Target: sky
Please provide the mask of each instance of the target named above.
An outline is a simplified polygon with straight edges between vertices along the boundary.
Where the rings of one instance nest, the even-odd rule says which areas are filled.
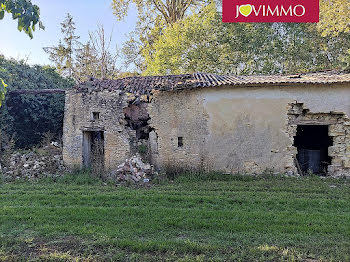
[[[41,18],[45,26],[45,30],[38,30],[38,25],[34,34],[34,38],[30,39],[25,33],[17,31],[17,20],[13,20],[10,14],[5,13],[5,18],[0,21],[0,54],[4,55],[8,58],[12,57],[17,59],[28,58],[28,63],[44,65],[51,64],[48,58],[48,54],[43,51],[43,47],[53,46],[58,44],[59,39],[63,38],[60,30],[61,26],[60,24],[64,19],[67,13],[71,14],[76,25],[76,34],[81,37],[80,41],[85,43],[88,39],[88,32],[97,29],[97,24],[103,25],[107,36],[113,31],[113,45],[117,45],[120,48],[123,42],[127,40],[127,35],[135,28],[137,16],[136,8],[130,8],[128,16],[122,21],[118,21],[113,14],[111,7],[111,0],[32,0],[32,3],[40,6]]]

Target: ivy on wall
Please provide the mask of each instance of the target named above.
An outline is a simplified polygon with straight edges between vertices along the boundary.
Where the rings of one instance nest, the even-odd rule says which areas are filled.
[[[17,148],[28,148],[37,145],[41,140],[44,133],[50,132],[58,136],[62,135],[62,131],[64,108],[64,94],[58,94],[39,95],[15,94],[11,95],[10,91],[17,89],[61,89],[70,88],[75,84],[72,80],[61,77],[54,68],[47,66],[29,66],[23,61],[10,60],[6,59],[0,55],[0,67],[4,69],[0,73],[0,77],[7,86],[7,94],[0,109],[0,127],[6,135],[15,139]]]

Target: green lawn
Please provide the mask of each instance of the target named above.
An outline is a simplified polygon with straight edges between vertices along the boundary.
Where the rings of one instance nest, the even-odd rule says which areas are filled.
[[[0,260],[11,261],[26,260],[55,261],[157,261],[161,260],[202,261],[350,261],[350,180],[321,179],[317,177],[307,178],[287,178],[267,176],[260,178],[224,175],[220,178],[214,176],[210,179],[192,179],[181,177],[170,183],[143,188],[116,187],[87,179],[71,179],[55,181],[0,183]]]

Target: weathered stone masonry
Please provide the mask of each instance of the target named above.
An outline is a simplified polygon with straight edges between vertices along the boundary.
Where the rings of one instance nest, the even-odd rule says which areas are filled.
[[[350,176],[350,166],[349,162],[350,158],[350,118],[343,112],[329,111],[331,112],[315,113],[309,112],[308,108],[304,108],[304,104],[296,102],[289,104],[288,117],[287,130],[291,143],[288,147],[290,154],[289,162],[286,167],[290,170],[296,173],[298,172],[295,162],[295,158],[297,153],[297,148],[293,146],[294,138],[296,135],[297,125],[300,124],[305,125],[309,124],[318,125],[328,125],[328,135],[332,138],[333,144],[332,146],[328,148],[328,155],[332,158],[331,163],[328,167],[328,173],[335,177],[340,176]]]
[[[109,170],[114,169],[126,159],[137,152],[137,146],[147,143],[144,136],[148,139],[150,130],[147,123],[149,118],[147,110],[148,103],[140,102],[136,104],[131,103],[135,101],[135,97],[118,91],[111,91],[107,90],[99,91],[89,89],[82,91],[70,91],[66,93],[66,102],[64,124],[64,134],[63,141],[64,145],[63,154],[64,161],[66,165],[72,168],[82,168],[84,165],[84,132],[102,132],[104,139],[103,143],[104,149],[104,169]],[[94,115],[98,114],[98,119],[94,119]]]
[[[327,149],[331,162],[328,166],[328,175],[337,176],[350,176],[350,132],[349,128],[350,102],[350,74],[331,72],[289,77],[288,76],[230,77],[202,74],[155,77],[134,77],[117,80],[95,80],[81,85],[66,93],[66,101],[64,125],[64,145],[63,156],[65,164],[70,168],[83,166],[84,132],[104,132],[104,167],[108,170],[113,169],[137,151],[139,146],[147,147],[150,156],[148,160],[158,169],[164,169],[169,165],[210,170],[218,170],[231,173],[261,173],[268,169],[276,172],[297,174],[296,156],[297,152],[294,142],[298,125],[322,125],[328,127],[328,135],[334,143]]]
[[[88,92],[77,92],[72,90],[66,93],[66,102],[64,124],[64,131],[63,144],[64,142],[63,158],[66,165],[70,167],[77,167],[81,168],[83,165],[83,131],[104,131],[104,150],[105,154],[104,158],[105,162],[105,169],[114,168],[130,155],[130,146],[129,133],[125,127],[126,123],[123,110],[128,104],[125,96],[120,95],[120,92],[111,92],[107,90],[97,92],[92,90]],[[97,112],[101,115],[97,121],[92,118],[93,112]]]

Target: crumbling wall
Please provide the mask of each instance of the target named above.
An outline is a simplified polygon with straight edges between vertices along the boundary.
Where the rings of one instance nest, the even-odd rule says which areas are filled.
[[[343,112],[332,111],[328,112],[316,113],[312,112],[301,103],[295,102],[289,103],[288,118],[286,129],[290,139],[290,143],[288,147],[289,155],[288,161],[286,167],[286,169],[295,173],[301,173],[297,168],[296,159],[297,149],[293,144],[296,134],[298,125],[328,125],[328,134],[332,139],[333,145],[328,148],[328,154],[331,158],[331,163],[328,167],[328,175],[333,177],[344,176],[350,176],[350,166],[349,162],[350,158],[350,118]]]
[[[147,104],[145,103],[140,103],[138,104],[130,104],[128,107],[124,108],[125,119],[127,123],[127,126],[136,131],[136,135],[137,139],[146,139],[148,138],[149,128],[148,121],[150,118],[148,114],[147,108]]]
[[[296,101],[303,104],[310,114],[319,115],[337,112],[336,116],[343,119],[330,127],[330,137],[335,132],[346,133],[346,135],[333,135],[334,145],[330,149],[330,154],[334,160],[329,168],[331,175],[340,174],[349,163],[349,135],[347,118],[350,114],[350,89],[348,85],[335,85],[271,86],[262,86],[238,88],[226,87],[163,92],[154,92],[152,101],[149,105],[150,124],[156,133],[153,139],[157,144],[158,152],[155,156],[158,167],[163,168],[170,164],[185,167],[206,168],[227,172],[254,173],[258,174],[267,170],[280,173],[291,171],[295,174],[297,173],[294,158],[296,151],[293,145],[296,128],[290,121],[290,105]],[[180,136],[183,141],[183,146],[179,147],[177,141]],[[338,166],[341,161],[342,168]]]
[[[106,90],[100,91],[93,91],[91,90],[78,92],[74,90],[66,92],[65,110],[63,134],[63,159],[66,166],[70,168],[81,168],[83,161],[82,157],[83,135],[83,131],[104,131],[104,150],[105,154],[104,159],[104,166],[107,170],[115,168],[127,158],[130,156],[131,149],[130,146],[130,132],[126,127],[127,123],[124,114],[124,108],[128,106],[127,97],[118,91],[110,91]],[[98,113],[98,119],[94,119],[93,112]]]
[[[148,108],[147,110],[148,104],[145,102],[134,102],[137,100],[129,100],[129,105],[124,108],[124,114],[126,122],[126,128],[128,131],[130,136],[130,140],[131,150],[133,154],[139,153],[143,156],[146,161],[151,161],[151,157],[149,141],[149,134],[153,129],[150,127],[149,122],[150,118],[148,112]]]
[[[158,92],[154,92],[152,103],[150,103],[148,109],[150,117],[149,123],[153,130],[150,134],[150,141],[152,152],[152,161],[156,167],[161,169],[175,166],[179,166],[183,168],[201,168],[206,166],[211,163],[206,161],[207,150],[205,147],[207,135],[208,137],[207,120],[203,106],[203,100],[199,92],[195,92],[183,90],[184,91]],[[182,139],[183,145],[179,146],[178,138]]]
[[[332,163],[328,168],[331,176],[348,175],[350,152],[349,122],[350,108],[350,88],[346,85],[335,85],[323,86],[319,85],[291,86],[263,86],[238,88],[226,87],[171,91],[154,91],[144,99],[117,90],[83,91],[67,91],[64,125],[64,139],[63,160],[68,167],[82,167],[82,131],[104,131],[105,168],[112,169],[139,150],[140,146],[146,145],[152,163],[159,169],[174,167],[222,171],[227,172],[254,173],[258,174],[268,170],[281,173],[288,172],[297,173],[295,162],[296,149],[293,145],[297,125],[296,121],[328,121],[330,128],[329,135],[333,137],[333,145],[328,153],[332,158]],[[93,112],[98,112],[99,119],[92,119]]]

